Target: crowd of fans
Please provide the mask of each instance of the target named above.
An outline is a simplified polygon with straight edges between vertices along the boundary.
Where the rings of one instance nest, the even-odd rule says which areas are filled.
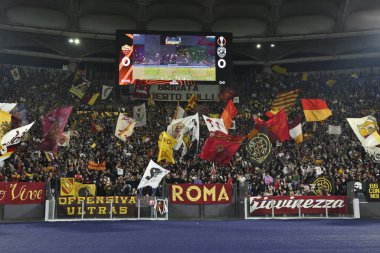
[[[346,195],[348,181],[377,182],[379,178],[379,164],[365,152],[345,119],[349,117],[379,116],[380,100],[380,76],[370,73],[345,74],[332,76],[325,74],[309,74],[307,82],[302,80],[302,75],[292,74],[285,76],[263,73],[258,75],[249,83],[238,84],[244,87],[244,93],[238,94],[240,101],[236,106],[239,112],[236,118],[236,130],[230,131],[230,135],[247,135],[254,126],[254,118],[271,109],[271,102],[278,92],[298,88],[300,92],[299,98],[321,98],[326,101],[333,114],[327,121],[315,123],[305,122],[299,100],[288,114],[289,121],[299,114],[303,119],[304,142],[297,144],[292,140],[273,144],[271,157],[262,164],[256,164],[249,160],[243,144],[227,167],[216,166],[213,162],[200,160],[196,153],[181,158],[181,152],[175,152],[175,165],[161,165],[171,171],[164,180],[163,184],[182,183],[233,183],[240,187],[246,187],[251,195],[309,195],[313,189],[310,183],[318,177],[325,177],[333,182],[333,191],[325,194]],[[26,68],[19,67],[21,80],[14,81],[10,71],[14,66],[2,65],[0,71],[2,78],[0,85],[0,102],[17,102],[18,106],[12,113],[24,108],[28,111],[27,122],[36,121],[29,134],[9,159],[5,160],[0,169],[0,181],[49,182],[53,189],[58,189],[60,177],[73,177],[81,183],[96,183],[97,195],[123,195],[138,194],[137,189],[138,184],[150,159],[156,160],[158,152],[157,140],[160,133],[166,130],[177,103],[155,102],[156,106],[147,106],[147,126],[135,128],[133,135],[124,143],[114,136],[117,118],[115,114],[107,115],[103,112],[125,112],[132,116],[133,105],[141,105],[142,101],[121,101],[112,96],[106,100],[99,99],[95,105],[91,106],[71,94],[68,89],[81,81],[61,70]],[[42,116],[55,109],[73,105],[74,109],[65,128],[72,133],[69,147],[60,147],[55,159],[49,162],[44,154],[37,149],[42,135],[40,120]],[[96,171],[88,170],[88,164],[90,160],[98,162],[106,161],[106,171]],[[225,105],[221,102],[206,103],[209,113],[221,113]],[[342,135],[328,135],[327,130],[329,124],[342,126]],[[201,118],[201,136],[199,145],[201,149],[209,133]],[[87,93],[100,92],[102,84],[93,79]],[[325,85],[328,79],[336,80],[335,86]],[[93,131],[92,124],[102,127],[101,131]],[[153,194],[152,189],[145,189],[144,194]],[[187,105],[183,101],[182,108]]]

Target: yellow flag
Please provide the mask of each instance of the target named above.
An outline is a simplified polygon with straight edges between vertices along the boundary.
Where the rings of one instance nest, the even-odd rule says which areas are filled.
[[[82,197],[91,196],[95,196],[96,192],[96,185],[94,184],[84,184],[76,182],[74,183],[75,195],[77,197]]]
[[[89,147],[94,148],[96,148],[97,144],[95,143],[94,143]]]
[[[155,104],[155,103],[153,99],[153,95],[151,94],[150,94],[147,101],[148,106],[154,106]]]
[[[220,118],[220,114],[214,114],[210,113],[210,118],[215,118],[219,119]]]
[[[173,155],[173,149],[176,144],[177,144],[177,140],[164,131],[160,134],[158,142],[159,150],[157,161],[158,162],[164,160],[167,162],[165,163],[175,163]]]
[[[272,68],[273,71],[279,74],[285,75],[286,73],[287,75],[287,69],[284,67],[282,67],[278,65],[274,65]]]
[[[335,85],[336,81],[337,80],[333,80],[329,79],[331,80],[326,81],[326,85],[330,86],[331,87]]]
[[[74,192],[74,187],[75,179],[73,178],[60,178],[60,196],[73,196],[75,191]]]
[[[302,81],[308,81],[308,73],[306,72],[304,72],[302,76]]]
[[[93,106],[100,95],[100,93],[95,93],[88,102],[88,104],[92,106],[92,104]]]
[[[196,106],[197,100],[197,98],[195,94],[194,94],[189,98],[188,103],[187,107],[186,105],[185,111],[188,111],[192,109]]]
[[[0,140],[7,132],[11,130],[11,114],[4,111],[0,110]]]

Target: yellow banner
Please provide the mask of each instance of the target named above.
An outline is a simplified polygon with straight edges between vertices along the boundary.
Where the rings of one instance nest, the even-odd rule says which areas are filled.
[[[76,182],[74,178],[61,178],[60,181],[60,196],[71,196],[76,197],[95,196],[96,194],[96,185],[94,184],[84,184]]]
[[[100,93],[95,93],[88,102],[88,104],[92,106],[93,105],[94,105],[100,95]]]

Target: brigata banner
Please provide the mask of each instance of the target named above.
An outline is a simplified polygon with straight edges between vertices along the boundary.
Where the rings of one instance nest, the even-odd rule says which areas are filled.
[[[328,212],[330,214],[347,214],[347,197],[345,196],[277,196],[271,196],[269,197],[250,197],[250,216],[265,215],[272,215],[272,201],[273,199],[274,211],[275,215],[294,214],[298,214],[300,205],[302,214],[325,214],[327,204]]]
[[[218,101],[219,99],[218,95],[220,90],[219,85],[179,85],[150,85],[150,93],[152,96],[153,100],[158,101],[187,101],[194,93],[197,97],[197,101]],[[135,88],[130,87],[130,93],[132,94]],[[137,99],[142,97],[136,97]]]
[[[58,207],[57,218],[81,218],[83,212],[84,218],[110,218],[111,203],[112,201],[112,213],[113,217],[122,218],[133,218],[137,217],[137,212],[136,201],[135,196],[110,196],[107,197],[99,196],[94,197],[58,197]],[[84,208],[82,208],[82,202],[84,202]]]
[[[174,184],[169,186],[171,204],[227,204],[232,202],[232,184]]]
[[[0,204],[43,204],[45,201],[45,183],[18,182],[0,182]]]

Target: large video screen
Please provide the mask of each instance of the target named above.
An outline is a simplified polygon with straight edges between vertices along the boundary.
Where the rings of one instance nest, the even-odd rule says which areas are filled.
[[[141,84],[190,84],[194,83],[221,84],[226,84],[231,81],[232,60],[232,53],[230,50],[232,43],[232,35],[228,33],[195,34],[176,32],[149,32],[125,31],[117,30],[117,65],[118,85]]]

